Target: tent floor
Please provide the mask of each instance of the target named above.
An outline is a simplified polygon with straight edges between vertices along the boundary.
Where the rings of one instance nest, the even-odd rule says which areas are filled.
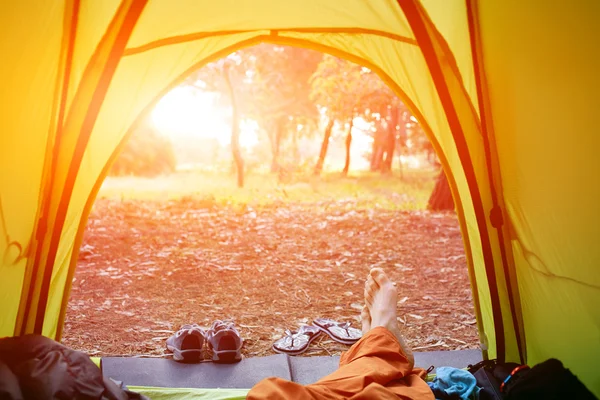
[[[129,386],[149,386],[171,388],[250,388],[263,378],[275,376],[303,384],[310,384],[337,369],[339,357],[320,356],[316,357],[291,357],[281,354],[264,357],[247,358],[236,364],[217,364],[210,362],[194,364],[184,364],[165,359],[126,357],[112,357],[102,358],[101,366],[104,376],[123,382]],[[447,366],[463,368],[470,364],[475,364],[483,359],[480,350],[458,350],[449,351],[415,352],[416,365],[426,369],[430,366]]]

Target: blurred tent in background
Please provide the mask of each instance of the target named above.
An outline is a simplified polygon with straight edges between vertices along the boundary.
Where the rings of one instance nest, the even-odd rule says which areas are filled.
[[[0,275],[0,336],[18,335],[33,332],[60,339],[71,281],[87,218],[100,185],[133,128],[164,94],[201,66],[241,48],[264,42],[311,48],[356,62],[379,74],[411,110],[431,140],[448,176],[464,237],[483,355],[534,364],[552,356],[561,360],[598,396],[600,392],[596,360],[600,359],[600,245],[600,193],[597,125],[600,87],[599,27],[600,3],[580,0],[575,2],[444,0],[313,0],[291,1],[265,0],[170,0],[45,1],[25,0],[0,4],[0,21],[3,89],[0,93]]]

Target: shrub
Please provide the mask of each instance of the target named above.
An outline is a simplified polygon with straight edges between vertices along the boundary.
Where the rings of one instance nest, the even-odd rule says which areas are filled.
[[[160,134],[153,128],[146,126],[135,131],[128,140],[122,152],[115,162],[109,174],[113,176],[133,175],[137,176],[152,177],[162,174],[175,171],[177,163],[171,140]]]

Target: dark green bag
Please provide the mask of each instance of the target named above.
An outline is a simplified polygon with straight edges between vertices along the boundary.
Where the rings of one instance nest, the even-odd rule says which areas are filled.
[[[476,378],[478,386],[482,388],[479,398],[481,400],[559,400],[567,399],[580,400],[598,400],[595,396],[557,359],[549,359],[531,368],[527,366],[514,363],[499,363],[495,360],[483,361],[475,365],[471,365],[467,368]]]

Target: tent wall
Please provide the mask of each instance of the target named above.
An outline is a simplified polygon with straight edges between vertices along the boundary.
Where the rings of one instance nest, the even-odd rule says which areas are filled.
[[[468,215],[467,219],[475,229],[480,240],[480,246],[474,250],[481,260],[475,269],[475,273],[485,274],[489,291],[490,309],[483,314],[493,317],[494,338],[495,347],[490,349],[490,357],[498,357],[502,359],[524,359],[519,355],[521,344],[517,340],[515,327],[517,320],[511,312],[514,307],[514,298],[509,296],[505,272],[507,264],[503,258],[498,236],[494,226],[493,213],[496,203],[488,173],[491,169],[487,166],[486,152],[478,118],[469,96],[464,87],[456,62],[448,45],[425,10],[419,3],[410,1],[399,1],[411,24],[413,31],[426,60],[427,65],[443,108],[443,113],[450,127],[450,134],[457,149],[458,159],[457,163],[451,165],[452,172],[462,169],[466,179],[466,186],[462,193],[466,193],[473,206],[474,215]],[[490,331],[484,326],[484,333],[489,335]]]
[[[481,49],[487,80],[488,131],[493,134],[502,181],[502,188],[520,294],[527,347],[528,362],[534,364],[550,357],[559,358],[598,395],[600,391],[600,374],[597,367],[600,354],[600,248],[597,242],[600,237],[600,188],[596,174],[600,169],[598,123],[598,98],[600,91],[599,2],[580,1],[569,3],[504,1],[500,2],[478,2],[478,14],[481,33]]]
[[[436,29],[446,42],[452,53],[465,89],[468,94],[476,112],[478,113],[478,100],[474,69],[471,51],[467,9],[467,2],[464,0],[446,0],[441,7],[439,0],[421,0],[421,5],[431,20],[434,21]]]
[[[50,126],[55,122],[56,99],[55,94],[61,61],[61,49],[63,17],[63,7],[50,3],[40,4],[35,13],[30,12],[30,7],[17,2],[3,2],[2,7],[0,29],[0,51],[3,57],[0,67],[3,88],[0,92],[0,178],[0,300],[2,311],[0,318],[0,336],[12,335],[21,297],[21,289],[24,279],[30,240],[36,225],[36,216],[40,201],[42,176],[47,145],[52,145]]]
[[[61,253],[69,250],[73,243],[59,241],[63,228],[69,229],[69,224],[64,222],[80,164],[103,101],[130,34],[143,8],[143,2],[137,0],[123,1],[113,15],[100,40],[94,44],[94,50],[82,74],[69,107],[68,102],[74,66],[79,57],[75,53],[78,29],[84,21],[80,21],[80,1],[67,1],[63,6],[62,31],[62,40],[57,50],[61,56],[53,94],[54,100],[51,121],[46,128],[48,144],[44,160],[43,176],[38,188],[42,193],[38,201],[36,217],[36,226],[27,242],[28,254],[17,319],[13,322],[15,335],[31,332],[42,333],[45,315],[54,313],[47,305],[52,296],[52,283],[53,267],[58,267],[56,260]],[[12,150],[23,154],[22,149],[17,148]],[[6,306],[12,307],[14,303]]]

